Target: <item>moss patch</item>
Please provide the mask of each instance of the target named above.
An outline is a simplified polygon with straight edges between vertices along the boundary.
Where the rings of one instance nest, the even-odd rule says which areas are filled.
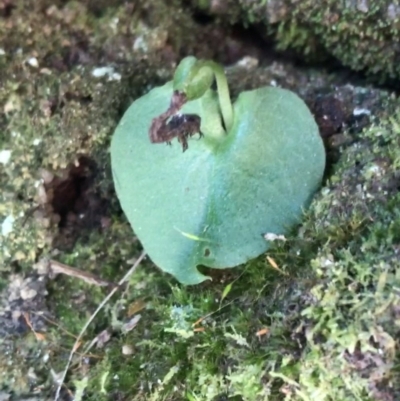
[[[399,397],[399,359],[398,346],[399,310],[399,209],[398,205],[400,109],[398,102],[386,92],[341,85],[339,80],[311,71],[301,73],[276,63],[269,68],[231,70],[230,79],[235,91],[273,82],[297,90],[311,105],[326,93],[343,103],[345,130],[338,134],[342,147],[330,147],[335,163],[330,166],[324,186],[304,220],[303,225],[263,256],[236,269],[212,273],[213,281],[197,287],[181,287],[147,260],[104,309],[87,332],[70,369],[63,395],[68,400],[71,392],[83,391],[85,400],[214,400],[230,398],[234,400],[324,400],[395,399]],[[4,75],[0,95],[0,151],[10,150],[10,159],[0,165],[0,224],[12,215],[11,231],[0,237],[1,291],[1,367],[0,387],[9,394],[50,397],[77,333],[109,289],[92,286],[73,277],[41,275],[32,268],[44,255],[114,282],[125,273],[141,249],[120,210],[112,188],[107,150],[110,136],[122,112],[132,99],[168,78],[174,60],[201,47],[196,56],[219,54],[222,47],[199,46],[202,29],[174,2],[146,2],[135,10],[117,1],[104,10],[91,2],[47,2],[21,3],[2,16],[4,54],[0,55]],[[31,283],[45,279],[48,294],[44,291],[12,304],[17,312],[28,312],[29,323],[9,313],[11,289],[21,277]],[[85,347],[105,329],[111,335],[108,341],[84,354]],[[66,209],[61,201],[74,193]],[[44,299],[48,303],[39,310],[29,305],[41,305]],[[133,329],[132,319],[142,316]],[[39,320],[35,318],[37,312],[46,312]]]
[[[278,51],[295,50],[301,60],[323,61],[332,56],[353,70],[366,72],[371,76],[382,81],[397,79],[400,73],[397,44],[400,33],[399,29],[400,9],[397,2],[376,0],[351,2],[331,0],[315,1],[309,0],[294,2],[290,2],[283,0],[226,0],[218,2],[205,2],[201,0],[192,0],[193,4],[206,12],[219,16],[223,20],[232,23],[241,23],[247,26],[263,27],[261,31],[263,35],[274,40]]]
[[[242,400],[282,399],[282,394],[291,400],[318,398],[322,400],[395,399],[399,393],[398,348],[396,336],[400,322],[399,308],[400,298],[396,289],[399,283],[399,265],[397,255],[399,232],[397,153],[399,137],[399,107],[395,101],[389,108],[394,115],[371,126],[356,136],[353,144],[344,149],[338,164],[309,213],[298,235],[288,238],[285,244],[277,245],[268,254],[286,275],[272,269],[270,262],[263,257],[249,263],[245,266],[214,279],[214,283],[197,288],[173,287],[165,292],[157,287],[158,275],[148,277],[136,276],[131,285],[141,285],[139,293],[130,295],[148,298],[147,311],[143,312],[142,325],[108,349],[97,377],[97,384],[106,370],[116,375],[108,380],[107,389],[114,394],[130,394],[140,400],[150,393],[150,399],[214,400],[218,396],[239,396]],[[121,356],[122,343],[134,344],[134,354],[128,357]],[[157,297],[151,297],[149,291],[158,293]]]

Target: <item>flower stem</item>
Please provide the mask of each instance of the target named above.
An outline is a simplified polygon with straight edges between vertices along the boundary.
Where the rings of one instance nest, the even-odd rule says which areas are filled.
[[[233,109],[231,100],[226,76],[224,70],[221,65],[212,61],[203,62],[205,67],[209,67],[214,73],[217,85],[217,91],[219,100],[219,104],[225,128],[226,131],[229,132],[233,124]]]
[[[216,80],[219,105],[221,115],[226,132],[229,132],[233,124],[233,109],[226,77],[222,66],[212,61],[204,60],[197,60],[194,56],[190,56],[183,59],[177,68],[174,77],[174,90],[184,93],[189,101],[201,98],[211,86],[214,79]]]

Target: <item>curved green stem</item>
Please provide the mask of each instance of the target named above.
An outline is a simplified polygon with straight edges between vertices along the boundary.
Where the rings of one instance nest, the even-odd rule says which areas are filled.
[[[228,133],[233,124],[233,108],[230,96],[229,89],[226,76],[224,70],[221,65],[211,61],[204,61],[204,68],[211,68],[215,76],[217,87],[217,91],[219,100],[219,104],[225,128]]]
[[[206,91],[210,88],[215,77],[217,85],[217,90],[220,110],[226,131],[229,132],[233,124],[233,109],[230,97],[229,89],[226,77],[222,66],[212,61],[197,60],[194,56],[190,56],[183,59],[177,68],[174,77],[174,90],[182,92],[186,95],[187,100],[194,100],[203,96]]]

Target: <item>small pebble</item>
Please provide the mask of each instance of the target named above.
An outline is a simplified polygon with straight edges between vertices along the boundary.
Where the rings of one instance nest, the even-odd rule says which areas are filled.
[[[124,346],[123,344],[122,350],[122,354],[125,355],[129,355],[133,354],[133,349],[130,345],[126,344]]]
[[[13,216],[12,215],[8,215],[4,220],[1,225],[1,233],[3,236],[7,236],[12,232],[13,228],[13,224],[15,220]]]
[[[29,65],[35,68],[37,68],[39,65],[37,58],[33,57],[32,57],[28,59],[27,62]]]
[[[22,288],[24,289],[21,289],[20,295],[23,300],[31,299],[35,297],[37,295],[37,291],[33,289],[26,288]]]
[[[5,165],[6,164],[9,162],[11,155],[11,150],[1,150],[0,153],[0,163]]]

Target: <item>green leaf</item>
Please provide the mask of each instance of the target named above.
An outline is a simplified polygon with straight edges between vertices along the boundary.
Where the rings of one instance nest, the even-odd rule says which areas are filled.
[[[220,302],[221,304],[223,300],[227,297],[231,290],[233,285],[233,281],[232,283],[230,283],[225,287],[221,296]]]
[[[182,112],[200,115],[203,138],[192,137],[189,141],[189,149],[183,153],[181,144],[174,138],[170,147],[164,143],[152,144],[149,139],[148,131],[152,120],[167,109],[172,95],[172,82],[154,89],[133,103],[123,117],[113,137],[111,147],[112,170],[117,193],[121,205],[137,236],[155,264],[176,277],[182,284],[198,284],[207,278],[198,271],[197,266],[202,265],[214,268],[234,267],[266,251],[270,243],[262,236],[267,233],[283,234],[301,219],[304,208],[308,206],[314,193],[320,184],[325,165],[325,151],[315,122],[305,103],[292,92],[277,88],[267,87],[241,93],[234,105],[234,122],[231,130],[225,136],[218,111],[218,101],[214,91],[208,90],[202,98],[189,102],[183,107]]]

